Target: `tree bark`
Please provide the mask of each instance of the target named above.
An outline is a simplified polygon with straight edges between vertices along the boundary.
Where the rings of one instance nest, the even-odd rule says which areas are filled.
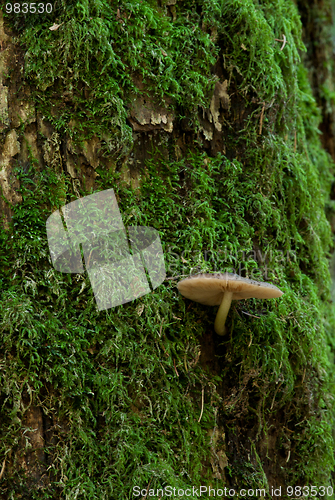
[[[133,498],[139,486],[138,498],[163,496],[157,491],[169,486],[183,490],[210,486],[229,499],[244,489],[246,498],[278,498],[275,488],[281,488],[281,498],[299,496],[299,485],[331,486],[333,470],[333,347],[334,317],[328,261],[334,217],[330,196],[333,175],[334,141],[333,69],[319,73],[331,50],[331,39],[321,40],[313,12],[321,12],[325,3],[263,2],[214,2],[209,11],[205,2],[169,2],[120,4],[104,1],[105,13],[92,4],[80,7],[58,1],[48,18],[0,16],[0,212],[2,216],[1,251],[0,360],[1,385],[0,498]],[[168,279],[148,295],[106,311],[98,311],[87,274],[65,274],[53,269],[45,227],[48,216],[76,199],[113,188],[125,226],[152,226],[161,234]],[[178,280],[192,273],[228,271],[275,284],[285,292],[282,299],[233,301],[226,324],[228,333],[224,338],[214,334],[215,309],[181,298],[176,287]],[[302,45],[301,18],[308,50],[301,65]],[[322,29],[331,29],[332,12],[327,2],[328,15]],[[177,66],[169,72],[179,53],[187,72]],[[113,49],[113,64],[102,58]],[[76,43],[83,52],[76,55]]]

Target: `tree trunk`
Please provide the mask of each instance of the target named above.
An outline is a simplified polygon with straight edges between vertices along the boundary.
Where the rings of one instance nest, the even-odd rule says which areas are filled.
[[[265,1],[171,0],[116,2],[109,0],[80,2],[56,0],[40,13],[22,13],[23,6],[3,7],[0,13],[0,209],[2,216],[1,242],[0,361],[1,386],[0,493],[2,499],[113,499],[175,496],[181,498],[245,496],[251,498],[331,497],[334,462],[333,423],[334,412],[333,357],[335,319],[328,259],[335,225],[333,174],[334,142],[334,68],[329,55],[332,50],[332,3],[322,2]],[[125,227],[144,226],[157,230],[165,256],[166,279],[149,293],[116,307],[99,310],[87,272],[63,273],[53,267],[46,230],[46,219],[72,201],[113,188]],[[284,292],[280,299],[233,300],[226,322],[228,334],[222,338],[213,331],[217,308],[187,300],[178,293],[177,282],[191,274],[225,272],[276,285]]]

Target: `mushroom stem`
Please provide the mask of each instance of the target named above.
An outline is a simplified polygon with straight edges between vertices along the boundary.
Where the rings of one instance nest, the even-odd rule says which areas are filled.
[[[217,313],[214,325],[215,332],[219,335],[223,336],[227,333],[226,330],[225,323],[230,307],[233,295],[233,293],[231,292],[226,291],[223,296],[223,298]]]

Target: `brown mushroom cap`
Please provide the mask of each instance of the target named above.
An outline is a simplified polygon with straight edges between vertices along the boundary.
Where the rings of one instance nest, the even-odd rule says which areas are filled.
[[[241,277],[239,275],[230,273],[223,273],[221,274],[200,274],[189,277],[179,282],[177,286],[180,293],[187,298],[205,305],[220,305],[222,301],[225,292],[233,292],[232,300],[236,300],[252,298],[268,299],[279,297],[284,293],[274,285]]]

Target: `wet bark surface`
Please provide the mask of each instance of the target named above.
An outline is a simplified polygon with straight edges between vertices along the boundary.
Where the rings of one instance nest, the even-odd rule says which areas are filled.
[[[321,139],[324,147],[331,155],[334,160],[335,157],[335,144],[334,140],[335,128],[334,114],[335,112],[333,103],[324,91],[328,84],[334,80],[334,67],[333,62],[335,50],[334,39],[328,27],[334,22],[334,12],[330,5],[322,0],[312,2],[298,1],[298,6],[302,21],[303,27],[303,40],[306,46],[307,52],[303,55],[303,60],[309,72],[309,77],[312,85],[314,96],[321,110],[322,116],[322,121],[320,125]]]

